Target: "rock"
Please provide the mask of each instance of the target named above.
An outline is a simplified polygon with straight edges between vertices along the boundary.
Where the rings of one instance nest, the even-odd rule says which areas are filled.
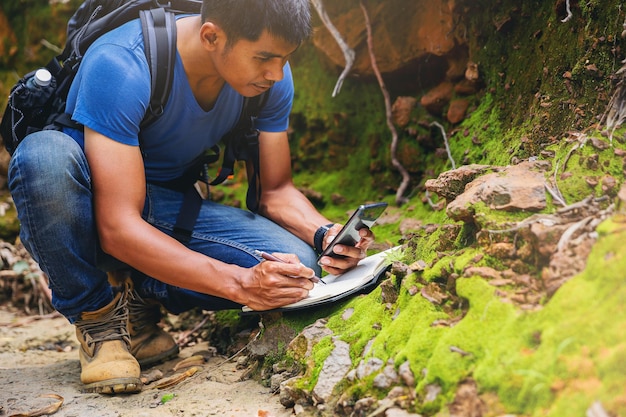
[[[545,184],[544,172],[550,164],[545,161],[527,161],[519,164],[507,167],[498,172],[484,175],[467,184],[465,191],[447,206],[447,213],[449,217],[457,221],[472,222],[474,218],[474,206],[479,203],[484,203],[492,210],[517,211],[540,211],[546,207]]]
[[[395,101],[392,106],[392,115],[394,123],[399,127],[403,127],[407,126],[410,120],[412,110],[415,108],[417,102],[416,98],[408,96],[399,96]]]
[[[380,285],[381,291],[381,298],[383,303],[388,304],[386,303],[393,304],[397,301],[399,293],[398,289],[392,279],[384,279]]]
[[[474,82],[478,81],[480,77],[479,73],[478,64],[471,61],[467,63],[467,67],[465,73],[465,79],[469,81]]]
[[[332,338],[335,347],[322,366],[317,383],[312,392],[314,399],[319,403],[326,403],[331,397],[336,384],[342,380],[350,370],[352,366],[352,362],[350,356],[350,349],[348,344],[336,338]]]
[[[490,267],[470,267],[464,270],[464,277],[479,276],[483,278],[492,280],[493,279],[499,279],[502,277],[500,272]]]
[[[399,375],[404,384],[410,388],[415,387],[415,377],[410,367],[410,362],[407,360],[401,364],[398,370]]]
[[[332,335],[332,331],[326,327],[326,320],[321,319],[302,330],[302,332],[290,342],[288,348],[293,354],[296,359],[303,359],[310,356],[312,351],[312,347],[323,338],[327,336]]]
[[[376,403],[378,401],[372,397],[366,397],[360,399],[355,402],[354,406],[353,415],[363,416],[371,414],[369,412]]]
[[[454,13],[456,6],[456,0],[430,0],[410,2],[403,0],[388,0],[384,2],[367,4],[367,12],[372,25],[372,38],[378,66],[382,73],[388,73],[413,65],[419,61],[422,66],[432,65],[433,69],[448,65],[446,58],[434,59],[432,57],[445,57],[450,55],[456,58],[459,54],[458,49],[467,49],[466,40],[454,30],[456,22]],[[337,2],[324,2],[324,6],[334,25],[348,46],[355,51],[355,60],[351,73],[361,75],[373,75],[367,41],[364,13],[357,2]],[[324,26],[315,27],[313,40],[314,46],[336,66],[343,68],[345,64],[344,55],[331,34]]]
[[[430,114],[438,116],[442,114],[444,108],[451,101],[453,90],[453,85],[450,81],[445,81],[429,91],[421,98],[420,103]]]
[[[366,361],[361,361],[356,369],[356,376],[358,379],[362,379],[374,373],[381,369],[384,363],[381,359],[377,358],[371,358]]]
[[[456,99],[451,102],[446,116],[449,122],[453,124],[457,124],[464,120],[467,110],[469,106],[469,101],[465,99]]]
[[[608,149],[611,145],[606,141],[600,138],[592,137],[589,138],[592,146],[596,149],[601,151],[604,150]]]
[[[454,87],[454,92],[458,95],[466,96],[475,94],[479,91],[480,87],[479,83],[475,81],[472,81],[465,79],[457,83]]]
[[[392,359],[383,369],[383,371],[375,377],[373,382],[373,386],[380,389],[385,390],[390,389],[391,385],[397,382],[399,377],[396,371]]]
[[[467,184],[474,180],[474,179],[488,171],[491,167],[487,165],[482,165],[475,164],[462,166],[456,169],[444,172],[439,175],[437,179],[428,179],[425,183],[425,187],[428,191],[433,192],[444,199],[449,202],[453,200],[459,195],[463,193]]]
[[[289,373],[285,372],[282,373],[274,374],[273,374],[270,379],[270,389],[274,392],[278,392],[280,388],[281,384],[289,378]]]
[[[469,379],[462,382],[458,386],[454,401],[449,407],[450,417],[483,416],[487,410],[485,403],[479,397],[476,383],[473,380]]]
[[[555,251],[558,243],[563,233],[571,226],[567,224],[547,224],[544,222],[536,222],[531,225],[529,229],[522,231],[522,235],[528,233],[530,234],[529,239],[539,259],[548,260]]]
[[[394,407],[390,408],[385,411],[385,417],[422,417],[418,414],[410,413],[400,408]]]
[[[601,185],[603,193],[611,197],[615,197],[616,196],[618,191],[617,188],[618,184],[616,179],[612,176],[607,174],[608,175],[603,176],[602,181],[602,185]]]

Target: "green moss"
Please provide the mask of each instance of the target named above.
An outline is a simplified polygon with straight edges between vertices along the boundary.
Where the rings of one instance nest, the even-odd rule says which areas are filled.
[[[457,293],[470,301],[470,308],[465,318],[442,338],[430,361],[428,382],[436,381],[445,385],[471,373],[484,390],[494,390],[509,411],[529,415],[542,415],[549,408],[552,415],[581,415],[593,402],[595,397],[611,398],[614,394],[623,395],[618,388],[624,377],[622,372],[611,372],[611,366],[623,353],[623,335],[624,321],[614,318],[623,316],[626,293],[621,282],[620,273],[626,266],[626,254],[619,250],[619,242],[626,234],[623,230],[618,233],[610,232],[605,234],[594,250],[584,273],[565,284],[543,310],[535,313],[522,313],[495,297],[493,288],[478,278],[462,279],[457,282]],[[457,346],[473,355],[468,359],[445,351],[445,346]],[[612,230],[610,222],[605,230]],[[612,401],[615,407],[624,407]],[[613,411],[623,412],[622,408]]]
[[[547,148],[555,152],[553,170],[550,175],[552,179],[556,177],[559,190],[568,204],[580,201],[591,195],[599,196],[607,193],[602,189],[604,177],[612,176],[616,181],[617,185],[614,190],[616,193],[623,180],[623,161],[619,158],[615,158],[615,148],[625,149],[624,145],[615,140],[612,142],[613,146],[603,150],[596,149],[591,144],[591,139],[594,135],[599,140],[609,143],[609,139],[602,137],[596,133],[588,136],[581,136],[580,141],[560,142]],[[587,180],[594,180],[590,184]]]
[[[331,337],[329,336],[320,340],[313,348],[311,359],[313,363],[308,363],[307,371],[308,373],[307,377],[303,378],[298,381],[298,387],[305,390],[312,391],[317,383],[324,361],[328,358],[334,348],[334,344]]]
[[[341,314],[337,314],[329,318],[328,327],[341,337],[341,339],[350,344],[350,353],[354,363],[363,353],[366,345],[380,332],[380,328],[385,327],[391,320],[391,314],[380,301],[380,288],[377,288],[371,293],[365,296],[361,296],[354,298],[346,304],[344,310],[350,308],[354,309],[354,312],[349,319],[345,320],[341,317]]]

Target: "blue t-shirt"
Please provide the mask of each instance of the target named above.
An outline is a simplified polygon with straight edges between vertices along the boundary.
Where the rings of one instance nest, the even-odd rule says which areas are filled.
[[[73,120],[116,141],[133,146],[139,146],[139,126],[148,108],[151,86],[150,72],[145,55],[140,20],[134,20],[102,36],[92,44],[85,55],[69,92],[66,111],[71,114]],[[187,79],[181,59],[177,52],[173,83],[170,95],[162,116],[141,132],[141,143],[147,181],[166,181],[180,177],[196,158],[205,150],[218,143],[222,136],[234,127],[239,118],[244,98],[225,83],[212,110],[204,111],[197,103]],[[284,78],[272,87],[269,97],[256,122],[256,128],[268,132],[279,132],[287,130],[293,97],[293,81],[288,63],[284,69]],[[84,141],[82,132],[66,128],[69,134],[82,145]]]

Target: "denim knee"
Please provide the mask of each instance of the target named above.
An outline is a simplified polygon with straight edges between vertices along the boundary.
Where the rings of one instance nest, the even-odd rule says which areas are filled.
[[[12,182],[27,181],[33,185],[46,184],[43,190],[48,194],[52,187],[55,195],[63,188],[71,185],[67,180],[68,173],[72,178],[89,181],[89,174],[87,162],[83,151],[76,141],[62,132],[53,130],[45,130],[28,135],[19,145],[10,161],[9,172],[10,188]],[[34,189],[28,191],[38,191]]]

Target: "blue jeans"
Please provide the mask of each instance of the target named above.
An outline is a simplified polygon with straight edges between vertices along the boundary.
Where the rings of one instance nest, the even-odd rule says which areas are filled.
[[[9,166],[9,187],[16,206],[21,226],[20,237],[25,247],[49,278],[53,306],[72,323],[79,319],[82,312],[94,311],[110,303],[114,297],[106,272],[125,265],[101,251],[95,223],[92,196],[90,170],[82,149],[72,138],[59,131],[42,131],[27,136],[14,153]],[[253,213],[206,200],[203,204],[188,245],[190,249],[227,263],[248,267],[256,265],[260,260],[254,253],[255,249],[271,252],[296,253],[303,263],[320,273],[314,250],[305,242],[266,218]],[[135,288],[142,297],[157,299],[171,312],[176,314],[197,307],[207,310],[238,308],[242,306],[231,301],[166,284],[132,269]],[[182,201],[183,193],[148,184],[143,217],[146,221],[163,232],[171,235]],[[218,276],[211,279],[222,279]]]

